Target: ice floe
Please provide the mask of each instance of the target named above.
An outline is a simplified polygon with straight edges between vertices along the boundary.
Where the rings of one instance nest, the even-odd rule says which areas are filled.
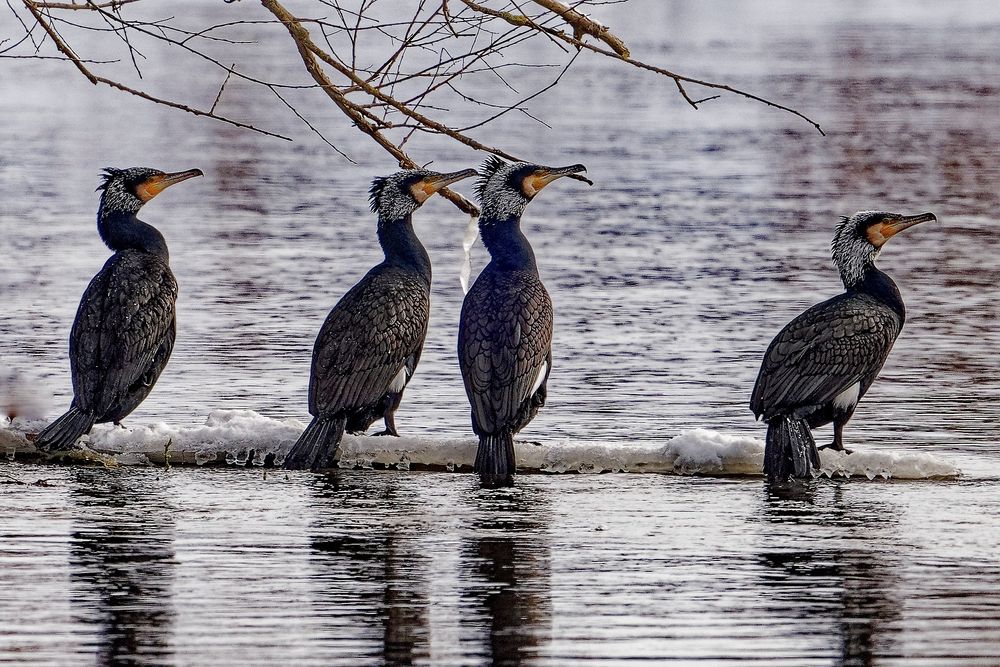
[[[176,427],[160,422],[144,426],[117,427],[109,424],[95,425],[86,443],[89,448],[103,454],[112,454],[122,465],[162,464],[168,459],[173,464],[227,463],[234,465],[280,463],[306,424],[296,419],[275,420],[249,410],[221,410],[210,413],[202,426]],[[697,428],[658,443],[607,443],[563,440],[535,443],[525,439],[515,443],[519,471],[558,473],[647,472],[698,475],[760,475],[764,446],[762,439]],[[475,438],[383,437],[346,435],[341,444],[340,467],[372,468],[471,469],[476,454]],[[852,454],[822,450],[820,476],[835,477],[917,479],[954,477],[960,474],[956,466],[944,458],[921,452],[897,452],[861,446]],[[12,421],[0,421],[0,451],[10,459],[18,452],[34,451],[26,434],[37,432],[46,424],[45,420],[17,418]]]

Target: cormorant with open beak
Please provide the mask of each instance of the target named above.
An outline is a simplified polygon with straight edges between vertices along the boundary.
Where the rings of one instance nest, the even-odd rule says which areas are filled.
[[[34,442],[38,450],[49,451],[68,449],[96,423],[113,422],[117,424],[146,398],[169,359],[175,341],[175,304],[178,286],[169,266],[169,256],[165,239],[157,229],[137,218],[139,208],[169,186],[202,174],[198,169],[172,173],[141,167],[125,169],[105,169],[104,181],[97,190],[103,190],[97,220],[99,234],[107,246],[115,252],[89,284],[82,297],[71,332],[69,350],[74,397],[69,410],[39,433]]]
[[[425,170],[408,170],[374,180],[370,191],[371,207],[378,217],[377,234],[385,259],[366,274],[330,311],[315,342],[309,388],[309,411],[314,417],[285,459],[284,468],[318,470],[335,466],[338,446],[345,432],[364,432],[377,418],[384,418],[385,435],[397,435],[393,416],[419,361],[428,325],[430,310],[431,263],[428,254],[413,230],[412,215],[433,193],[457,181],[476,175],[473,169],[443,174]]]
[[[551,343],[553,327],[553,310],[551,300],[539,277],[533,250],[520,228],[520,218],[526,206],[545,186],[561,177],[570,177],[593,184],[578,173],[587,169],[582,165],[554,168],[524,163],[509,163],[493,156],[484,163],[477,189],[481,210],[479,221],[480,235],[491,259],[465,297],[461,314],[458,344],[459,361],[467,395],[471,404],[473,430],[479,437],[475,468],[485,486],[510,485],[516,467],[513,436],[531,421],[546,399],[546,385],[552,364]]]
[[[789,477],[808,478],[819,464],[819,455],[810,429],[834,422],[833,449],[843,450],[843,428],[880,371],[905,321],[905,308],[898,289],[890,277],[874,266],[883,244],[894,235],[916,224],[937,219],[930,213],[911,216],[865,210],[842,220],[831,243],[833,260],[839,270],[846,292],[807,309],[779,332],[766,351],[750,402],[751,411],[768,423],[763,470],[771,481],[783,481]]]

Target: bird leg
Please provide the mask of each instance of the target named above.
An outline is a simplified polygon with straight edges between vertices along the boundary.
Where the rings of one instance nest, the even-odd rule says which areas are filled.
[[[389,402],[384,412],[383,417],[385,426],[384,430],[373,434],[376,436],[390,436],[399,437],[394,420],[394,414],[401,401],[402,392],[389,396]]]
[[[386,428],[382,431],[377,432],[372,435],[376,436],[389,436],[400,437],[396,429],[393,416],[391,414],[387,414],[385,418],[385,424]]]
[[[841,451],[849,455],[854,451],[844,448],[842,440],[843,440],[843,429],[847,420],[835,419],[834,424],[834,438],[833,442],[827,445],[820,446],[818,449],[832,449],[836,451]]]

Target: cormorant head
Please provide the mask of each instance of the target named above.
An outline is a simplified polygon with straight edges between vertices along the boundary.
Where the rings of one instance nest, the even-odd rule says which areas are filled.
[[[381,221],[392,221],[404,219],[415,211],[433,194],[446,186],[466,178],[477,175],[475,170],[469,169],[448,173],[441,173],[420,169],[400,171],[389,176],[374,178],[370,190],[371,210],[376,213]]]
[[[96,190],[103,191],[100,210],[100,216],[113,212],[136,213],[147,202],[168,187],[190,178],[203,175],[200,170],[194,169],[172,173],[166,173],[162,171],[145,167],[134,167],[126,169],[109,168],[104,169],[103,181]]]
[[[502,220],[520,216],[528,203],[548,184],[565,176],[593,185],[592,181],[578,174],[586,170],[586,166],[579,164],[556,168],[521,162],[509,163],[496,156],[489,156],[480,169],[481,176],[476,188],[483,218]]]
[[[927,213],[911,216],[877,211],[863,211],[842,219],[837,228],[831,245],[832,257],[840,272],[845,286],[849,288],[861,281],[869,268],[873,265],[886,241],[897,233],[922,222],[936,220],[935,214]]]

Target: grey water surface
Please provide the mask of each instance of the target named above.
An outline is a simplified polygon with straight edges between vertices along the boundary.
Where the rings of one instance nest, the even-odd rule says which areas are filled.
[[[842,289],[827,250],[837,217],[863,209],[937,213],[940,222],[913,228],[888,243],[880,264],[901,286],[909,318],[885,368],[845,432],[849,448],[931,453],[955,462],[964,474],[954,481],[820,480],[788,494],[770,495],[759,478],[704,478],[652,475],[521,475],[514,490],[483,491],[468,474],[342,470],[328,476],[245,469],[103,469],[0,465],[0,664],[658,664],[1000,664],[1000,390],[996,293],[1000,282],[1000,6],[989,2],[639,2],[603,6],[598,13],[642,60],[742,88],[797,108],[822,124],[826,137],[795,116],[729,95],[691,110],[669,81],[583,54],[560,85],[528,105],[550,128],[513,113],[475,132],[483,141],[545,164],[585,163],[596,186],[558,181],[532,202],[523,221],[557,311],[549,402],[523,437],[613,444],[662,441],[694,427],[763,437],[746,405],[762,352],[776,331],[803,308]],[[66,341],[80,293],[108,255],[94,228],[97,176],[103,166],[199,167],[207,175],[161,194],[141,215],[164,232],[181,290],[177,347],[157,387],[125,423],[197,425],[214,409],[251,409],[271,417],[304,419],[311,344],[328,308],[380,257],[366,193],[369,180],[395,166],[313,89],[287,93],[355,164],[343,160],[273,97],[242,81],[228,85],[218,110],[295,137],[289,144],[94,88],[65,61],[0,60],[0,374],[17,410],[54,418],[71,400]],[[432,322],[420,367],[396,419],[401,432],[433,439],[468,435],[470,419],[454,353],[465,215],[432,198],[415,220],[435,265]],[[160,59],[153,43],[145,45],[144,86],[209,107],[223,78],[202,64]],[[283,28],[247,26],[257,45],[239,50],[240,70],[307,83]],[[267,17],[254,3],[170,3],[190,24]],[[409,149],[444,170],[478,165],[483,155],[418,134]],[[94,34],[80,42],[96,60],[109,46]],[[454,109],[455,126],[483,117],[482,109]],[[552,72],[522,71],[525,90]],[[3,14],[0,40],[17,30]],[[477,245],[474,272],[485,262]]]

